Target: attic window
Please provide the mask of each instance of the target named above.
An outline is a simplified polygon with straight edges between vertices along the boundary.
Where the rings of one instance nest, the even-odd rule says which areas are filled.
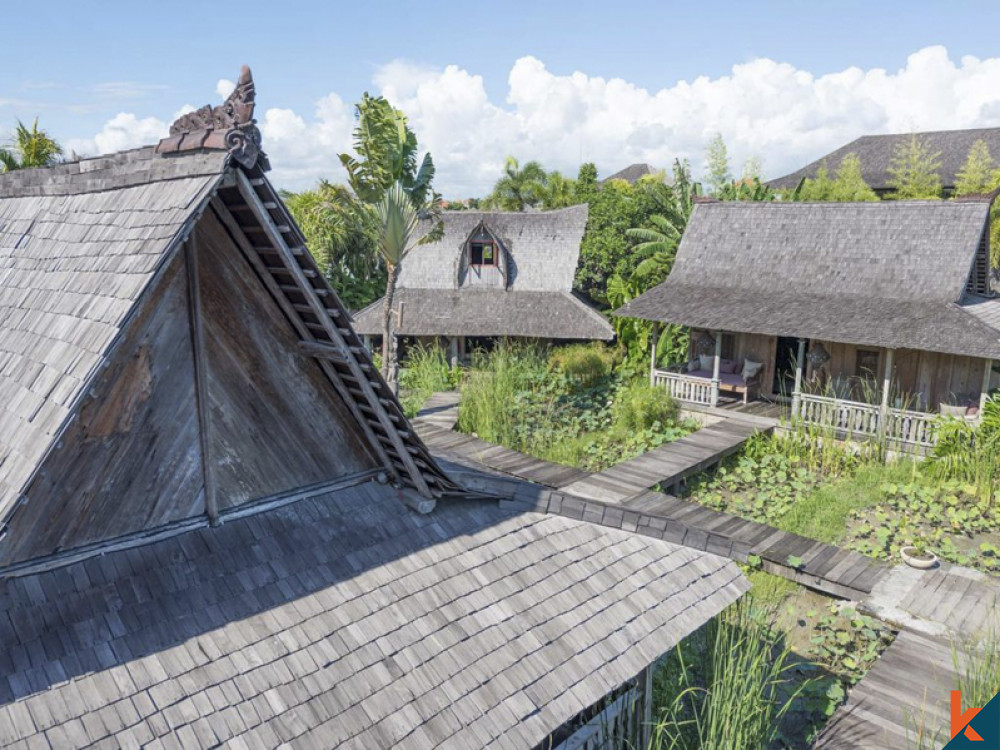
[[[470,257],[470,265],[475,266],[497,266],[497,257],[496,248],[493,242],[485,241],[475,241],[470,243],[469,249]]]

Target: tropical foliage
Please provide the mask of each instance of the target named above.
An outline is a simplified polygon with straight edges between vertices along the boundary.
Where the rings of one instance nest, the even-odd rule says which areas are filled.
[[[440,198],[431,188],[435,170],[431,156],[428,152],[418,164],[418,147],[416,135],[408,126],[406,116],[382,97],[372,97],[366,93],[356,107],[358,123],[354,133],[354,149],[357,155],[341,154],[339,159],[347,172],[349,182],[356,196],[371,207],[378,221],[378,247],[387,275],[382,317],[383,344],[382,353],[382,375],[393,389],[397,388],[398,362],[392,308],[396,286],[404,258],[417,246],[439,239],[444,225],[437,218],[440,211]],[[427,218],[435,220],[429,230],[421,234],[417,231],[421,220]]]
[[[868,186],[863,177],[860,160],[856,153],[848,153],[840,162],[832,178],[825,163],[820,166],[814,178],[806,178],[788,197],[797,201],[824,202],[870,202],[879,200],[877,194]]]
[[[932,152],[926,141],[914,133],[907,139],[897,144],[890,162],[888,185],[892,188],[891,199],[918,199],[939,198],[941,194],[941,181],[938,173],[941,167],[940,152]]]
[[[706,155],[706,180],[713,195],[718,196],[725,187],[733,179],[728,159],[727,148],[721,134],[717,132],[708,144]]]
[[[38,128],[38,121],[36,117],[30,129],[19,120],[16,127],[14,135],[8,147],[0,148],[0,170],[4,172],[27,168],[49,166],[57,162],[62,155],[63,151],[60,145],[45,131]]]
[[[993,158],[985,141],[977,140],[970,149],[966,162],[956,176],[955,192],[956,196],[975,194],[988,194],[1000,187],[1000,170]],[[994,268],[1000,267],[1000,209],[995,201],[991,214],[991,263]]]
[[[556,348],[549,357],[542,347],[501,341],[492,351],[474,351],[471,368],[462,379],[459,430],[546,460],[596,471],[689,433],[696,425],[678,420],[678,408],[663,389],[655,389],[644,383],[632,385],[611,373],[609,352],[588,352],[578,345],[568,354]]]
[[[514,156],[508,156],[505,161],[502,175],[495,184],[491,193],[483,202],[486,208],[508,211],[523,211],[525,208],[539,206],[545,198],[547,187],[547,173],[538,161],[528,161],[522,165]]]
[[[359,201],[349,188],[323,180],[314,190],[293,194],[284,194],[282,198],[305,235],[309,249],[317,263],[348,308],[356,310],[366,306],[380,297],[385,288],[387,278],[385,264],[378,249],[378,229],[377,218],[369,205]]]

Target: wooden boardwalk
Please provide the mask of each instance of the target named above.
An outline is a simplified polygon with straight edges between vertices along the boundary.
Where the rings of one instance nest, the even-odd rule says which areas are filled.
[[[859,684],[852,688],[847,701],[832,717],[815,741],[813,747],[825,750],[914,750],[920,748],[941,748],[949,739],[949,711],[950,691],[957,686],[957,672],[954,664],[952,642],[949,638],[925,635],[904,629]],[[925,738],[923,745],[918,740],[922,731]]]
[[[632,459],[624,461],[598,473],[589,475],[561,488],[567,492],[579,496],[609,502],[624,502],[659,484],[671,487],[688,478],[703,471],[739,450],[753,434],[773,430],[773,423],[767,425],[734,419],[726,419]]]
[[[433,393],[419,411],[414,421],[418,421],[439,427],[446,430],[452,430],[457,423],[460,394],[455,391]]]

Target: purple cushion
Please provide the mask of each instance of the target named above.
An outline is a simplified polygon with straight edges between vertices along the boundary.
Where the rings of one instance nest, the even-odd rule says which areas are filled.
[[[720,373],[733,374],[737,373],[741,368],[742,363],[738,360],[721,359],[720,364]]]
[[[720,373],[720,383],[735,386],[741,386],[745,385],[745,382],[741,375],[730,373]]]

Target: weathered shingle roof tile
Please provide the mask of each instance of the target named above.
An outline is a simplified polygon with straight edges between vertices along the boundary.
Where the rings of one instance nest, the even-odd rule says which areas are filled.
[[[371,747],[503,746],[516,740],[531,745],[634,675],[745,590],[746,582],[731,562],[663,542],[555,516],[516,515],[479,502],[445,502],[430,517],[410,513],[391,488],[368,484],[152,544],[82,561],[68,568],[10,580],[0,591],[0,661],[12,693],[0,701],[0,741],[8,745],[43,734],[72,747],[99,742],[126,743],[161,736],[194,748],[231,740],[251,746],[293,741]],[[351,549],[353,559],[326,551]]]

